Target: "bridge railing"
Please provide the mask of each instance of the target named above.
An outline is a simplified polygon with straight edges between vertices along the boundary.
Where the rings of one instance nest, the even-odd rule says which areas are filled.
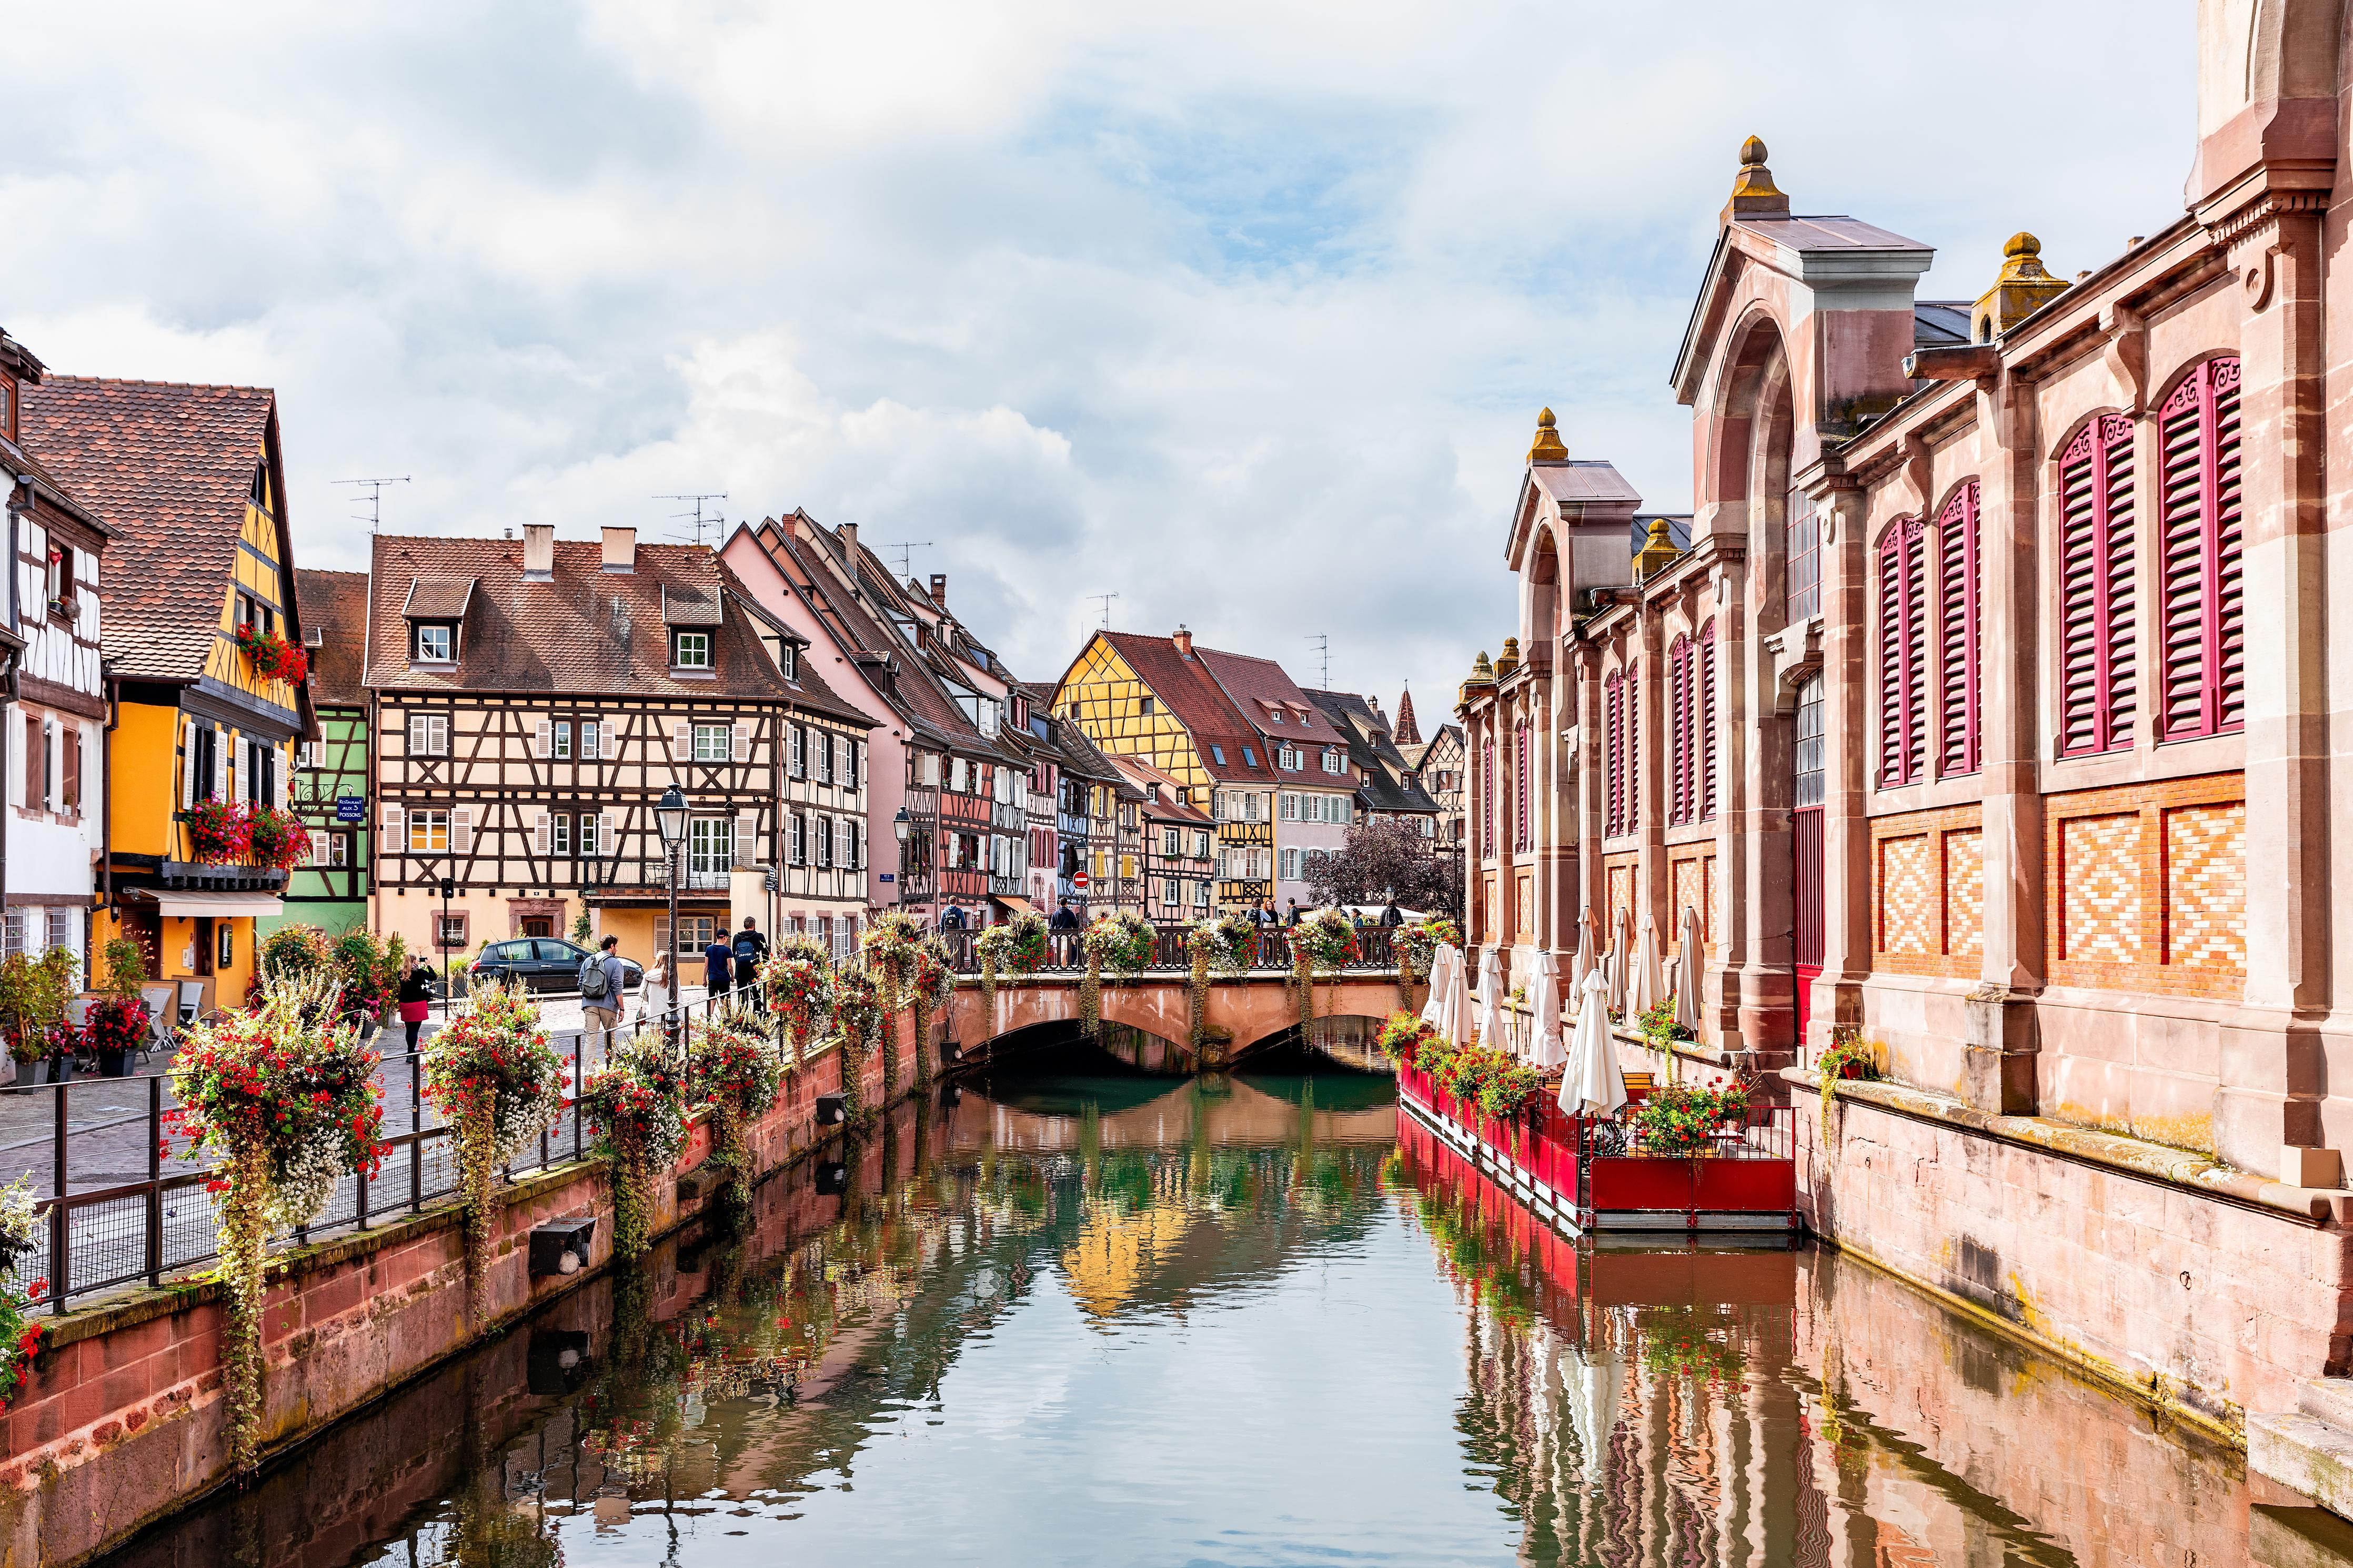
[[[1154,954],[1148,967],[1155,971],[1187,972],[1191,964],[1187,942],[1189,925],[1178,923],[1155,925]],[[1394,971],[1393,930],[1371,925],[1359,931],[1359,958],[1346,968],[1351,972]],[[1054,931],[1049,934],[1050,955],[1040,973],[1082,973],[1087,964],[1080,931]],[[1270,925],[1260,928],[1260,952],[1253,973],[1289,973],[1293,963],[1289,927]],[[945,931],[939,933],[950,950],[955,973],[977,975],[981,967],[976,945],[979,932],[972,931]]]

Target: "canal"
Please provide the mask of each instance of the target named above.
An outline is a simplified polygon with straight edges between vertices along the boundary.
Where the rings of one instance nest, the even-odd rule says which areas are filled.
[[[1303,1058],[1231,1079],[1165,1078],[1065,1054],[900,1110],[834,1162],[807,1162],[761,1187],[747,1216],[673,1237],[638,1272],[596,1279],[524,1326],[349,1420],[237,1495],[216,1497],[109,1558],[112,1568],[391,1564],[1138,1563],[2085,1564],[2305,1564],[2353,1561],[2339,1522],[2251,1491],[2240,1458],[1956,1317],[1886,1276],[1819,1248],[1582,1247],[1541,1227],[1398,1112],[1387,1079]]]

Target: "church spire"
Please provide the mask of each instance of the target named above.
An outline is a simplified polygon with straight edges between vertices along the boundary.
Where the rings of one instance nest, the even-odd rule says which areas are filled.
[[[1409,685],[1399,699],[1391,737],[1398,745],[1419,744],[1422,738],[1419,731]]]

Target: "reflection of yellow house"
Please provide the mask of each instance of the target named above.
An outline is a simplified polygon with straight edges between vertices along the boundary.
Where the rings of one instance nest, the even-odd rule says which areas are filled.
[[[1159,1204],[1124,1214],[1110,1204],[1092,1204],[1081,1231],[1061,1254],[1060,1263],[1073,1297],[1089,1314],[1101,1319],[1116,1313],[1148,1279],[1153,1268],[1183,1240],[1196,1216],[1182,1202]]]
[[[118,714],[109,742],[110,842],[101,938],[129,932],[145,948],[151,973],[201,981],[206,1006],[241,1000],[252,976],[255,919],[278,913],[285,872],[250,864],[201,864],[190,843],[186,810],[210,799],[285,808],[290,742],[313,730],[308,692],[281,679],[259,677],[234,637],[246,625],[301,645],[274,393],[259,389],[53,377],[27,393],[23,415],[45,458],[123,538],[111,549],[102,595],[103,644]]]

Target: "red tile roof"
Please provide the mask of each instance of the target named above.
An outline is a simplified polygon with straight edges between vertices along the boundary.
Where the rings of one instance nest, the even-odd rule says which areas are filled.
[[[60,479],[75,498],[122,534],[106,551],[101,580],[104,652],[119,671],[132,679],[193,681],[201,674],[232,577],[254,470],[271,445],[276,397],[269,389],[51,376],[22,389],[19,427],[23,446]],[[285,542],[281,476],[272,476],[280,506],[280,542]]]
[[[1185,786],[1171,774],[1139,757],[1123,755],[1111,757],[1111,762],[1145,795],[1142,813],[1151,820],[1210,826],[1214,819],[1204,810],[1185,803]],[[1161,794],[1156,801],[1151,798],[1151,789],[1157,784]]]
[[[1261,750],[1255,728],[1237,708],[1202,660],[1200,648],[1190,658],[1179,653],[1170,638],[1107,631],[1096,634],[1106,639],[1191,734],[1203,769],[1219,781],[1231,783],[1274,783],[1278,778]],[[1245,763],[1241,748],[1248,744],[1259,754],[1259,765]],[[1226,756],[1220,761],[1212,746],[1222,748]]]
[[[364,573],[297,569],[298,589],[308,629],[320,634],[321,645],[308,648],[311,670],[310,683],[314,703],[344,706],[364,705],[365,694],[362,680],[368,603],[369,576]]]

